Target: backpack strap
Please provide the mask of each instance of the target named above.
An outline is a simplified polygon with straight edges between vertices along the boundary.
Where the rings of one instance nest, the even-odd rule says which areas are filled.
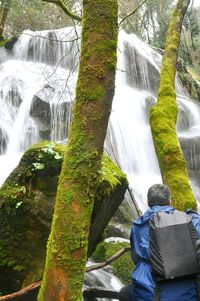
[[[197,300],[200,301],[200,276],[197,276],[195,279],[196,288],[197,294]]]
[[[161,288],[159,283],[156,283],[154,296],[153,301],[160,301]]]

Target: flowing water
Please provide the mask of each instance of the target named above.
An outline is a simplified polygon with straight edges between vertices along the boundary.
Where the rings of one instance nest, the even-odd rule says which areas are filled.
[[[10,53],[1,50],[0,77],[0,185],[4,182],[6,178],[19,161],[24,151],[37,141],[45,139],[56,141],[66,141],[71,119],[71,109],[74,99],[80,43],[80,29],[66,28],[61,30],[39,32],[25,31],[21,36]],[[149,108],[155,104],[159,80],[161,61],[161,55],[140,40],[134,35],[128,35],[122,30],[119,35],[118,56],[118,61],[116,77],[116,88],[105,146],[106,150],[127,175],[132,192],[141,211],[146,210],[146,194],[149,186],[162,181],[158,164],[152,140],[148,117]],[[199,168],[200,158],[200,107],[197,101],[190,99],[187,92],[182,86],[178,78],[176,86],[179,109],[179,119],[177,127],[180,144],[187,159],[189,173],[193,189],[197,200],[200,190],[199,182],[200,178]],[[87,278],[97,278],[99,286],[118,288],[123,284],[118,283],[112,274],[107,271],[99,272],[95,271]],[[86,280],[87,285],[91,280]]]

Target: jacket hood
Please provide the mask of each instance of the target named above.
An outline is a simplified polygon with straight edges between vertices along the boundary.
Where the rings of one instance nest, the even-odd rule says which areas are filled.
[[[150,208],[145,212],[143,216],[140,217],[133,222],[136,225],[142,225],[148,222],[149,222],[149,221],[154,214],[158,212],[170,212],[175,210],[176,209],[172,207],[167,205],[168,206],[154,206]]]

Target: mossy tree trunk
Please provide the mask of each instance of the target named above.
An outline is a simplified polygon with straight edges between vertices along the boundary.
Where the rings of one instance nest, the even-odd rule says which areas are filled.
[[[184,210],[188,208],[196,209],[196,202],[188,180],[186,161],[180,148],[176,132],[176,125],[178,109],[176,98],[175,85],[176,65],[178,54],[182,24],[185,13],[190,2],[190,0],[178,0],[170,22],[166,44],[165,52],[163,57],[160,82],[157,105],[151,109],[150,116],[150,123],[155,147],[159,162],[163,180],[163,182],[170,187],[172,194],[172,203],[177,209]]]
[[[41,289],[38,298],[39,301],[82,301],[82,288],[87,255],[88,237],[93,205],[95,191],[97,186],[104,141],[114,92],[114,87],[116,60],[116,54],[118,27],[117,22],[118,11],[117,0],[84,0],[83,5],[82,38],[82,45],[78,81],[76,91],[76,104],[74,110],[74,118],[71,126],[68,143],[63,161],[57,192],[53,221],[47,249],[47,254],[45,270]]]

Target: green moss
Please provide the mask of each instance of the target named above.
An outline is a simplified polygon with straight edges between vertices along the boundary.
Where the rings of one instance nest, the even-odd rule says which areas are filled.
[[[47,141],[35,145],[28,150],[23,156],[18,167],[14,170],[0,190],[0,283],[5,282],[5,288],[4,293],[9,293],[20,289],[21,285],[26,285],[42,278],[46,253],[46,244],[49,235],[55,196],[57,187],[58,177],[60,173],[63,155],[67,146],[52,144]],[[101,206],[105,200],[121,182],[125,177],[123,173],[112,162],[107,156],[103,156],[102,165],[102,170],[99,174],[99,180],[98,187],[95,191],[95,211],[101,210]],[[61,254],[56,248],[52,248],[52,254],[57,254],[57,260],[66,262],[72,253],[76,259],[80,255],[87,239],[86,235],[82,230],[83,225],[89,226],[82,221],[72,228],[73,235],[69,236],[66,251]],[[54,223],[58,222],[64,225],[66,216],[75,215],[85,206],[91,205],[90,195],[86,193],[79,208],[75,202],[71,212],[64,208],[65,212],[63,219],[55,213]],[[77,166],[86,160],[91,159],[95,161],[99,153],[92,151],[89,157],[73,158],[70,162],[70,168],[76,172]],[[63,205],[72,204],[74,199],[74,192],[70,189],[64,189],[59,192]],[[63,226],[60,235],[60,247],[63,247],[62,243],[67,231]],[[34,167],[33,163],[39,163],[45,165],[41,170]],[[89,219],[90,211],[85,209],[83,219]],[[77,275],[79,272],[79,266],[77,265]],[[74,252],[74,249],[79,250]]]
[[[112,193],[112,191],[116,188],[118,184],[120,184],[125,181],[128,186],[128,182],[125,175],[120,169],[120,168],[115,165],[108,156],[104,155],[103,154],[101,165],[100,175],[99,184],[96,191],[95,196],[95,202],[93,210],[93,216],[95,216],[103,205],[103,204],[109,197]]]
[[[5,46],[9,40],[7,39],[2,39],[4,40],[0,40],[0,47],[5,47]]]
[[[118,184],[119,183],[119,179],[124,178],[125,175],[124,174],[119,167],[115,165],[109,157],[105,155],[103,155],[101,163],[101,181],[108,181],[112,187]]]
[[[190,186],[187,172],[186,161],[180,148],[176,132],[176,125],[178,108],[177,106],[175,90],[175,81],[176,67],[182,22],[185,13],[189,3],[189,1],[179,0],[175,9],[170,23],[165,52],[163,58],[157,105],[150,110],[150,123],[155,147],[162,175],[163,182],[169,186],[172,193],[172,203],[177,209],[184,210],[189,208],[196,209],[196,202]]]
[[[185,210],[189,208],[196,209],[196,203],[188,181],[187,168],[185,159],[180,149],[180,148],[176,133],[175,124],[172,118],[169,118],[170,114],[158,106],[151,109],[150,116],[151,127],[157,154],[159,162],[164,183],[165,183],[169,186],[172,193],[172,199],[173,205],[177,208],[181,210]]]
[[[126,252],[126,253],[114,261],[113,261],[111,265],[113,268],[114,275],[118,277],[125,285],[130,284],[131,280],[131,273],[134,267],[134,264],[131,258],[131,256],[130,252]],[[108,243],[104,242],[99,244],[92,257],[96,262],[103,262],[106,260],[118,251],[124,247],[129,246],[129,243],[123,242],[110,242]]]
[[[57,193],[55,208],[55,215],[53,220],[51,233],[48,245],[48,250],[45,273],[41,290],[39,296],[39,301],[48,300],[57,300],[60,287],[67,287],[68,299],[78,301],[82,299],[81,293],[87,254],[88,236],[94,201],[96,191],[99,181],[99,172],[101,165],[101,159],[103,151],[103,145],[114,92],[114,84],[115,72],[109,68],[106,61],[111,61],[116,64],[116,58],[114,46],[110,50],[110,45],[104,41],[117,40],[117,25],[118,9],[116,0],[90,0],[83,3],[83,8],[81,56],[80,61],[78,81],[76,89],[76,103],[74,107],[73,121],[70,130],[67,149],[64,158]],[[52,278],[52,273],[56,278],[55,283]],[[53,296],[49,296],[52,290],[54,291]],[[99,47],[102,50],[98,52]],[[74,240],[74,233],[76,237]]]
[[[41,278],[43,272],[46,253],[46,242],[49,234],[52,217],[53,206],[56,190],[58,178],[61,168],[62,158],[64,147],[57,145],[49,145],[49,142],[43,142],[34,146],[26,152],[22,158],[18,167],[13,171],[0,190],[0,284],[5,282],[4,293],[8,293],[20,289],[23,281],[25,285]],[[45,166],[41,170],[34,167],[33,163],[39,163]]]

